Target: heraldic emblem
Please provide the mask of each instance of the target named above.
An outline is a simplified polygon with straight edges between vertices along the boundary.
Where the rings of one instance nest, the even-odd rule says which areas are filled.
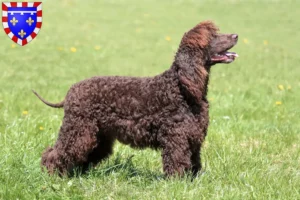
[[[16,43],[23,46],[30,42],[36,37],[40,30],[42,25],[42,2],[2,2],[2,22],[5,33]]]

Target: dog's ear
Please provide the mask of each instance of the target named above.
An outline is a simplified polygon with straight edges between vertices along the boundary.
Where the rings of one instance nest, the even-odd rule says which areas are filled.
[[[178,70],[179,79],[184,91],[186,96],[187,96],[188,100],[195,102],[196,104],[200,104],[204,95],[206,94],[207,87],[206,85],[208,81],[208,73],[205,69],[187,66],[185,67],[181,66]]]
[[[209,21],[203,21],[184,34],[182,38],[180,46],[186,46],[190,48],[198,48],[205,49],[209,44],[212,39],[213,38],[214,38],[217,33],[219,29],[218,28],[213,22]]]

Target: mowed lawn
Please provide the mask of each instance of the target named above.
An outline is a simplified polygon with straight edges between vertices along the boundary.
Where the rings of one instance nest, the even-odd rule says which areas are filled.
[[[300,1],[284,0],[241,0],[174,0],[170,1],[154,0],[91,0],[87,1],[71,0],[43,0],[43,27],[35,40],[23,47],[14,44],[3,31],[0,35],[0,199],[6,200],[15,199],[258,199],[300,199],[300,53],[299,49],[300,39]],[[112,157],[86,174],[67,179],[49,175],[41,170],[40,165],[41,155],[45,148],[56,141],[64,110],[47,107],[32,94],[31,89],[35,89],[46,99],[53,102],[60,102],[72,84],[86,78],[99,75],[154,76],[169,68],[183,33],[201,21],[211,19],[219,26],[222,32],[239,34],[239,42],[233,50],[241,56],[231,65],[216,65],[212,67],[209,87],[210,117],[211,121],[207,138],[202,151],[203,170],[193,182],[189,177],[165,179],[163,175],[160,153],[149,149],[143,150],[135,150],[117,143]]]

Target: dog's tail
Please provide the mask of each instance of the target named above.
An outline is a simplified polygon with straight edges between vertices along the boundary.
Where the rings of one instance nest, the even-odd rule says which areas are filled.
[[[32,91],[42,102],[51,107],[56,108],[62,108],[64,105],[64,99],[62,102],[58,103],[51,103],[43,99],[38,93],[33,90]]]

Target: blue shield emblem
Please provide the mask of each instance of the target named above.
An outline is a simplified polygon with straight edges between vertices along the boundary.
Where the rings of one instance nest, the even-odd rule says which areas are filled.
[[[23,46],[27,44],[35,38],[39,32],[41,28],[42,24],[42,2],[2,2],[2,22],[5,33],[9,36],[9,38],[19,45]]]

